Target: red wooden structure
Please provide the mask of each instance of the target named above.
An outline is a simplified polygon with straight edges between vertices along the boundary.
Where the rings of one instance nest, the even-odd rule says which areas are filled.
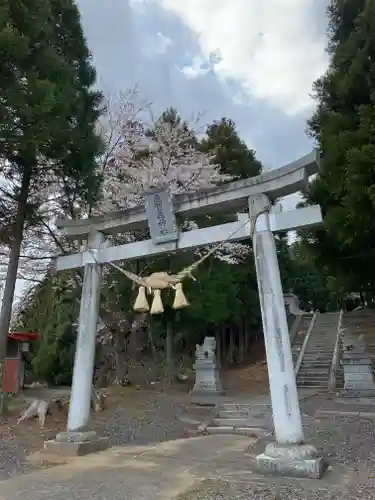
[[[37,340],[41,337],[39,333],[20,332],[11,332],[8,334],[7,355],[4,362],[3,379],[2,388],[3,392],[12,393],[16,393],[23,389],[25,372],[25,362],[29,348],[29,342]]]

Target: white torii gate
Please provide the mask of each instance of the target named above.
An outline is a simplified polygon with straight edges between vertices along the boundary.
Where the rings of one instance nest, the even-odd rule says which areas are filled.
[[[325,464],[313,447],[305,444],[295,377],[281,281],[273,232],[286,231],[321,223],[322,219],[320,206],[312,206],[284,212],[280,211],[274,205],[269,212],[264,212],[275,199],[303,190],[307,185],[308,177],[319,171],[319,154],[315,149],[312,153],[290,164],[249,179],[229,183],[200,192],[176,195],[173,200],[173,207],[164,205],[164,232],[157,234],[155,208],[142,206],[89,219],[59,221],[58,225],[68,237],[87,241],[87,250],[76,254],[58,257],[56,269],[61,270],[84,267],[84,279],[82,293],[67,434],[76,434],[87,427],[89,421],[91,392],[100,292],[100,265],[105,263],[153,256],[207,245],[226,240],[237,241],[249,238],[251,222],[255,220],[254,235],[254,251],[266,350],[276,443],[266,447],[265,453],[257,457],[258,466],[264,471],[276,472],[320,478],[325,469]],[[179,233],[176,228],[174,215],[188,217],[210,213],[231,212],[243,207],[247,201],[250,214],[241,214],[235,222]],[[106,235],[147,227],[148,220],[152,239],[118,246],[107,247]],[[163,193],[157,193],[159,208],[163,208]]]

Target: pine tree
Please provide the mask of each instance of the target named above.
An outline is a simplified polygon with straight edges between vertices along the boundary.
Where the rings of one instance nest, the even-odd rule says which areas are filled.
[[[310,232],[309,236],[318,267],[327,265],[331,275],[341,277],[347,284],[347,291],[364,291],[371,300],[375,290],[375,272],[373,265],[375,254],[375,155],[375,0],[359,1],[332,1],[329,11],[330,17],[330,45],[332,59],[327,73],[315,83],[318,107],[309,124],[311,134],[318,142],[322,152],[323,166],[320,176],[311,187],[309,201],[321,204],[324,215],[324,226],[319,230]]]
[[[207,137],[201,143],[201,147],[205,152],[209,152],[214,155],[212,162],[220,165],[221,172],[232,176],[233,180],[251,177],[260,174],[262,167],[260,162],[256,159],[254,151],[248,148],[246,144],[239,136],[234,123],[231,119],[223,118],[214,122],[208,126],[206,131]]]
[[[79,12],[74,0],[4,0],[0,7],[0,117],[0,172],[6,188],[2,193],[3,203],[13,203],[15,215],[8,228],[9,261],[0,320],[0,367],[4,358],[21,247],[26,222],[32,212],[39,219],[38,208],[45,203],[53,192],[60,191],[65,203],[85,197],[93,196],[98,185],[98,179],[95,174],[95,159],[101,148],[101,141],[95,130],[95,124],[100,113],[101,94],[92,90],[96,76],[81,28]]]

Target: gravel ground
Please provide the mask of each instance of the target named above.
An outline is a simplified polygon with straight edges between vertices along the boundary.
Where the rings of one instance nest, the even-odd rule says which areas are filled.
[[[25,462],[25,454],[23,449],[11,440],[0,439],[0,482],[9,478],[19,473],[26,473],[30,472],[36,468]]]
[[[323,483],[309,483],[309,488],[302,488],[299,482],[292,479],[288,486],[254,485],[204,481],[200,488],[178,498],[178,500],[313,500],[375,500],[375,427],[372,422],[355,418],[341,418],[323,419],[319,422],[312,419],[313,410],[323,404],[327,397],[317,396],[304,402],[302,406],[306,436],[307,440],[323,450],[324,454],[333,465],[337,462],[346,466],[346,471],[351,479],[350,483],[333,486]],[[146,400],[139,401],[136,407],[121,408],[112,413],[104,428],[104,433],[111,436],[113,445],[146,444],[181,438],[185,435],[186,423],[179,421],[178,416],[184,409],[183,396],[173,396],[159,393],[148,396]],[[32,469],[23,462],[23,451],[13,442],[6,442],[0,439],[0,481],[18,473],[27,473]]]
[[[132,444],[140,445],[165,441],[184,437],[187,425],[178,419],[178,415],[183,410],[182,397],[163,394],[153,394],[133,407],[125,407],[113,411],[104,426],[104,430],[100,425],[100,434],[110,436],[113,446]],[[25,454],[23,449],[12,440],[0,438],[0,481],[8,479],[14,475],[28,473],[37,468],[25,462]]]
[[[185,432],[187,425],[179,420],[178,416],[183,410],[182,397],[168,395],[159,393],[151,396],[146,401],[142,401],[136,408],[120,408],[113,412],[110,418],[105,425],[103,434],[109,436],[113,446],[134,444],[135,445],[141,445],[154,443],[186,437]]]
[[[303,488],[295,486],[285,486],[281,487],[267,486],[247,486],[243,485],[239,486],[217,483],[214,485],[204,486],[186,495],[179,496],[176,500],[345,500],[370,500],[375,499],[374,486],[354,485],[349,488],[336,488],[335,490],[318,488],[308,491]]]
[[[305,415],[304,420],[305,434],[307,441],[322,449],[325,456],[331,461],[336,461],[347,466],[352,470],[357,470],[365,468],[375,475],[375,430],[374,421],[349,417],[334,417],[315,420],[311,417],[316,409],[321,408],[327,400],[327,396],[319,395],[306,401],[302,405],[302,413]]]
[[[335,463],[345,465],[347,474],[345,478],[345,484],[328,485],[313,483],[308,483],[308,487],[304,488],[295,480],[291,479],[288,486],[236,484],[231,484],[220,482],[203,481],[201,486],[187,494],[180,496],[177,500],[344,500],[375,500],[375,429],[374,422],[356,418],[340,417],[325,419],[314,421],[311,417],[315,409],[319,408],[327,400],[327,396],[320,395],[303,402],[302,409],[306,440],[320,449],[334,467]]]

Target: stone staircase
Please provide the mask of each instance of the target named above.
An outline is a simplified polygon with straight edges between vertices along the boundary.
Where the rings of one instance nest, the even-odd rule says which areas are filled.
[[[248,403],[221,403],[214,408],[213,413],[213,417],[209,419],[206,423],[201,424],[198,429],[207,434],[234,434],[252,437],[268,437],[272,432],[272,415],[270,405],[256,405]]]
[[[333,355],[337,337],[337,329],[340,316],[340,312],[335,312],[321,314],[317,313],[314,324],[307,342],[301,365],[297,374],[297,386],[307,388],[321,388],[328,389],[331,368]],[[341,376],[338,372],[339,378],[340,382]]]

